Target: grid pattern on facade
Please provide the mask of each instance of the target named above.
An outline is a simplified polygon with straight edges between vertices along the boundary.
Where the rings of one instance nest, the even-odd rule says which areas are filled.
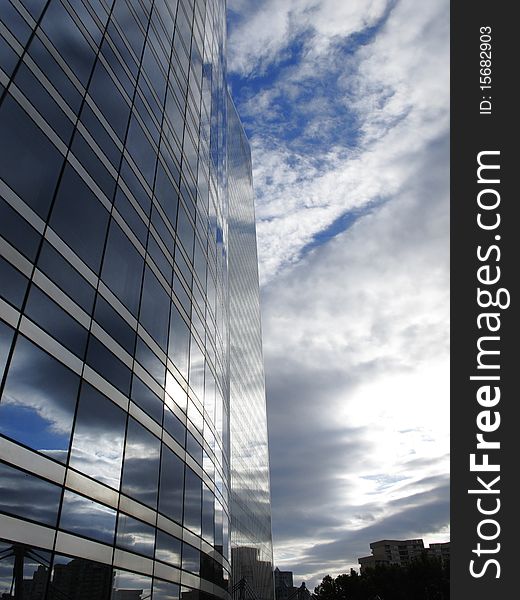
[[[265,389],[261,332],[256,234],[250,148],[232,100],[228,96],[228,138],[234,142],[228,145],[229,257],[230,319],[230,429],[231,451],[231,512],[232,576],[235,584],[245,578],[259,600],[270,600],[274,597],[273,560],[271,529],[270,491]]]
[[[38,599],[59,597],[120,598],[192,598],[202,593],[225,597],[229,572],[229,473],[226,225],[225,160],[223,149],[226,113],[224,72],[225,2],[214,0],[4,0],[0,10],[0,394],[0,587],[0,595]]]

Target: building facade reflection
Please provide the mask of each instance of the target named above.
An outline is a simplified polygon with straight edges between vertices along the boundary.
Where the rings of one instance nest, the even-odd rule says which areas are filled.
[[[228,95],[228,137],[235,142],[228,145],[229,251],[230,329],[230,414],[231,468],[231,544],[233,581],[235,585],[244,578],[259,600],[271,600],[274,593],[269,464],[265,388],[260,317],[258,264],[250,147],[232,100]]]
[[[255,504],[234,521],[233,546],[253,543],[261,561],[270,561],[270,529],[266,528],[269,500],[265,407],[256,346],[254,360],[236,364],[237,345],[248,338],[237,336],[235,324],[246,315],[238,305],[258,306],[258,279],[252,282],[253,301],[245,297],[238,271],[251,268],[255,222],[247,223],[249,243],[234,246],[250,262],[238,263],[230,258],[230,236],[239,223],[240,194],[251,212],[251,187],[240,180],[250,161],[234,168],[247,154],[247,141],[237,126],[233,107],[229,127],[225,65],[225,0],[5,0],[0,7],[0,493],[0,599],[5,600],[162,600],[228,598],[231,573],[230,515],[233,505],[245,507],[242,489],[255,490]],[[261,428],[239,441],[236,420],[250,413],[252,422]],[[243,535],[257,509],[260,524],[252,537]],[[254,344],[259,342],[259,322],[254,321]],[[230,414],[234,434],[233,453],[230,444]]]

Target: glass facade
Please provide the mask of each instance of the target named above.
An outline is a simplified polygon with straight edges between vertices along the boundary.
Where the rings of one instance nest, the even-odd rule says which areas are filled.
[[[225,0],[2,0],[0,7],[0,599],[5,600],[148,600],[229,598],[231,578],[247,578],[261,600],[273,597],[266,421],[258,303],[258,276],[249,148],[225,85]]]
[[[229,510],[229,389],[226,154],[225,1],[213,0],[1,0],[0,17],[0,598],[32,600],[75,598],[132,600],[216,597],[227,598],[230,575]]]
[[[269,467],[265,389],[260,318],[258,265],[250,148],[232,100],[228,95],[227,125],[228,133],[228,184],[229,222],[228,233],[229,253],[230,373],[231,510],[231,545],[233,582],[247,581],[248,587],[259,600],[271,600],[274,596]]]

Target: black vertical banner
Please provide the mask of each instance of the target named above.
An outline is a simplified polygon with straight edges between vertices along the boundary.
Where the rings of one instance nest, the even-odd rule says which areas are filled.
[[[520,354],[517,348],[520,263],[520,194],[516,187],[520,172],[519,153],[516,147],[519,135],[517,87],[520,31],[513,13],[514,2],[476,0],[465,2],[453,0],[451,10],[451,374],[451,596],[454,600],[520,598],[520,567],[517,563],[516,537],[520,532],[520,471],[517,462],[520,457],[520,422],[518,418],[519,395],[515,381],[520,377]]]

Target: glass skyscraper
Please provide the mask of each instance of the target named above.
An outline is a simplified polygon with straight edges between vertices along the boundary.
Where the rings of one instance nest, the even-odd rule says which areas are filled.
[[[229,258],[230,334],[230,414],[231,472],[231,550],[234,582],[245,579],[257,598],[267,600],[273,598],[273,581],[269,468],[265,392],[260,317],[258,265],[250,148],[232,100],[228,97],[227,123],[228,135],[228,169],[229,228],[228,233]]]
[[[271,554],[268,463],[258,305],[256,254],[248,146],[227,93],[225,69],[225,0],[3,0],[0,4],[0,593],[2,600],[86,599],[145,600],[229,598],[230,580],[245,577],[260,598],[268,597]],[[247,559],[256,571],[246,572]]]

